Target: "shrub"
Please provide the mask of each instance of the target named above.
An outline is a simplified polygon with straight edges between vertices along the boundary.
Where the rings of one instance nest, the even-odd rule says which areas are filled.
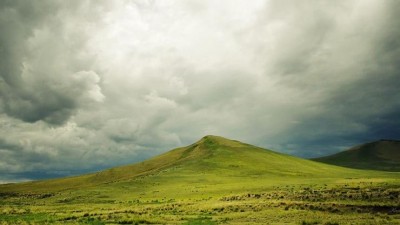
[[[301,225],[316,225],[320,223],[317,221],[303,221],[302,220]]]
[[[335,222],[328,222],[323,225],[339,225],[339,223]]]

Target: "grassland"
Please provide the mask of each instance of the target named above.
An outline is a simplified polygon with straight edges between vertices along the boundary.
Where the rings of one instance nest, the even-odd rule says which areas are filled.
[[[334,165],[342,166],[352,168],[361,169],[380,170],[385,171],[400,172],[400,141],[394,140],[381,140],[356,146],[345,151],[340,152],[336,154],[324,157],[313,159],[313,160]]]
[[[400,224],[400,173],[396,173],[349,169],[315,162],[281,154],[239,142],[213,136],[208,136],[190,146],[176,149],[142,163],[115,168],[98,173],[75,177],[45,181],[0,186],[0,224],[192,224]]]

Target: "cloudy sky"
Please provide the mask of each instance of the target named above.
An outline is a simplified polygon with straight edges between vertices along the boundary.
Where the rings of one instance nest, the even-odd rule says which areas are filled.
[[[353,145],[383,138],[400,140],[400,1],[394,0],[293,1],[243,0],[175,0],[144,1],[140,0],[101,1],[87,0],[0,0],[0,182],[29,180],[77,174],[139,161],[179,146],[187,145],[208,134],[219,135],[302,157],[315,157],[334,153]]]

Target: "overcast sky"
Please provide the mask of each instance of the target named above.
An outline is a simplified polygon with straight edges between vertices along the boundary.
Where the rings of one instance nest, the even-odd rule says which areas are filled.
[[[28,180],[76,174],[139,161],[179,146],[191,144],[207,134],[218,135],[301,157],[314,157],[331,154],[353,145],[383,138],[400,140],[400,0],[343,0],[327,1],[210,0],[142,1],[130,0],[110,1],[68,0],[0,0],[0,182]]]

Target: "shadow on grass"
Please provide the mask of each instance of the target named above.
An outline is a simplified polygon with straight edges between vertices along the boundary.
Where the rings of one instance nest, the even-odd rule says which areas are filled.
[[[196,218],[190,219],[185,223],[183,224],[185,225],[216,225],[217,223],[213,221],[212,220],[210,217],[200,217]]]

